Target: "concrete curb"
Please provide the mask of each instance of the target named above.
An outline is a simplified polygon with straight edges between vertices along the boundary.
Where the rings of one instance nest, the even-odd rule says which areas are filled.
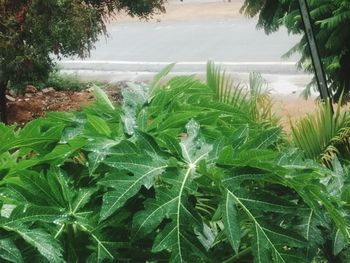
[[[131,71],[121,71],[87,70],[61,70],[62,73],[74,75],[85,81],[99,81],[113,83],[121,81],[142,82],[150,82],[157,73],[158,72],[140,71],[135,72]],[[262,77],[266,80],[270,89],[273,94],[285,95],[300,94],[311,80],[313,75],[297,73],[299,74],[276,74],[262,73]],[[194,75],[201,80],[206,78],[204,70],[195,72],[197,71],[180,72],[172,71],[168,74],[167,79],[181,75]],[[249,72],[237,72],[227,71],[237,83],[247,83],[249,80]]]
[[[91,71],[98,70],[96,71],[135,72],[159,72],[162,68],[174,62],[158,62],[136,61],[113,61],[91,60],[81,61],[83,60],[70,60],[68,61],[62,61],[58,62],[59,67],[64,70],[87,70]],[[258,72],[268,74],[303,74],[296,67],[296,62],[215,62],[219,65],[222,65],[225,70],[229,72],[239,72],[243,73],[250,72]],[[177,62],[172,72],[205,72],[207,62],[201,61],[195,62]]]

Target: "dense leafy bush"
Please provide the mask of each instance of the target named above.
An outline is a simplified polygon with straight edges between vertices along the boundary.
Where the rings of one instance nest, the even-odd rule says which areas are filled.
[[[350,32],[349,28],[350,16],[350,3],[346,0],[318,0],[320,1],[309,0],[310,12],[312,18],[314,22],[314,28],[321,55],[328,77],[330,87],[334,93],[336,100],[340,99],[342,93],[345,89],[345,99],[348,99],[350,88],[350,79],[348,73],[350,69]],[[242,10],[246,15],[252,16],[259,16],[258,27],[263,28],[267,34],[277,31],[281,26],[285,26],[291,34],[299,34],[303,33],[303,25],[300,14],[298,1],[286,0],[272,0],[268,1],[252,0],[245,0]],[[309,71],[313,71],[310,52],[305,35],[298,44],[293,47],[286,55],[288,56],[295,52],[300,52],[302,55],[299,62],[299,66]],[[307,97],[310,93],[310,89],[306,89],[304,93]]]
[[[132,85],[123,92],[123,106],[117,108],[96,88],[97,101],[95,105],[79,113],[54,113],[46,118],[33,121],[20,130],[0,125],[1,140],[0,149],[0,257],[2,261],[17,262],[209,262],[307,262],[326,259],[331,262],[346,261],[349,237],[348,218],[349,186],[346,168],[329,170],[312,161],[303,159],[302,153],[288,147],[281,134],[281,129],[272,123],[270,114],[264,114],[256,105],[269,98],[252,87],[248,90],[234,85],[209,63],[207,84],[190,77],[175,77],[163,85],[160,77],[171,69],[166,68],[149,87]],[[252,77],[252,83],[261,83],[257,77]]]
[[[56,59],[67,56],[74,56],[87,57],[101,33],[106,33],[106,22],[116,13],[123,10],[130,15],[148,19],[152,14],[165,11],[163,0],[37,0],[0,0],[0,120],[6,123],[6,101],[5,92],[9,82],[13,86],[22,87],[26,84],[33,84],[33,82],[45,81],[54,67]]]

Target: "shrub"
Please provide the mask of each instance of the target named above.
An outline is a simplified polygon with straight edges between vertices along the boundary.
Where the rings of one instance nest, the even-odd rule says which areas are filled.
[[[350,88],[350,79],[348,73],[350,69],[350,40],[350,31],[348,26],[350,21],[350,5],[348,1],[344,0],[323,0],[319,1],[308,1],[310,8],[310,14],[314,22],[314,28],[322,59],[325,67],[330,88],[333,91],[335,100],[339,100],[345,90],[345,95],[342,99],[348,99]],[[303,33],[303,25],[300,14],[298,1],[286,0],[273,0],[267,1],[245,0],[242,10],[245,14],[252,17],[259,16],[257,27],[264,29],[267,34],[277,31],[281,26],[285,26],[290,34],[299,34]],[[311,56],[306,38],[304,35],[299,42],[284,56],[289,56],[296,52],[300,52],[302,56],[299,62],[299,67],[303,68],[308,71],[313,72],[313,67],[311,61]],[[310,84],[304,93],[306,97],[310,95]]]
[[[119,0],[78,0],[0,0],[0,112],[1,121],[6,122],[6,100],[5,93],[9,80],[12,86],[23,86],[23,83],[45,81],[55,65],[55,58],[76,55],[82,57],[88,56],[100,34],[106,32],[106,23],[112,15],[124,9],[130,16],[137,16],[146,19],[156,12],[164,12],[163,0]]]
[[[222,98],[222,75],[211,63],[208,68],[210,83],[204,83],[191,77],[175,77],[163,85],[161,79],[170,67],[157,76],[151,86],[134,85],[123,91],[123,106],[117,109],[100,90],[96,89],[97,104],[78,113],[55,113],[46,118],[33,121],[20,130],[0,125],[1,138],[0,151],[0,212],[0,258],[11,262],[36,261],[63,262],[107,262],[118,261],[143,262],[308,262],[316,258],[325,258],[331,262],[344,258],[343,254],[348,247],[349,232],[346,202],[349,185],[343,172],[333,172],[303,157],[297,150],[283,147],[280,127],[268,123],[264,115],[251,114],[246,107],[257,102],[258,94],[232,98],[245,90],[236,91]]]

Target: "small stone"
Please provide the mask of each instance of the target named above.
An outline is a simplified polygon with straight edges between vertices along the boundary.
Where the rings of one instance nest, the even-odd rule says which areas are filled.
[[[25,98],[24,101],[29,101],[30,99],[29,98]]]
[[[42,96],[43,94],[43,92],[39,91],[37,94],[37,96]]]
[[[25,89],[25,93],[28,93],[33,94],[38,92],[37,88],[35,86],[31,85],[27,85]]]
[[[9,95],[6,95],[6,99],[11,102],[13,102],[17,100],[13,97]]]
[[[55,92],[55,89],[51,87],[46,88],[42,89],[42,92],[45,93]]]
[[[17,90],[13,89],[9,89],[8,92],[9,95],[13,97],[17,96],[18,93]]]
[[[29,93],[25,93],[24,97],[25,96],[27,98],[31,98],[33,95]]]

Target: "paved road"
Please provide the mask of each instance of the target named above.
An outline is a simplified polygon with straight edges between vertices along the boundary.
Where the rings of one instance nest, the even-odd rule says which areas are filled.
[[[283,30],[269,36],[265,35],[263,31],[256,30],[254,20],[241,18],[225,21],[196,21],[184,22],[116,23],[111,24],[108,28],[110,37],[97,42],[96,49],[91,52],[91,56],[85,63],[75,62],[64,63],[64,68],[75,68],[84,69],[149,71],[157,70],[165,64],[172,62],[183,62],[181,68],[185,71],[195,71],[203,69],[203,62],[210,60],[225,62],[236,70],[242,71],[253,70],[285,70],[285,66],[289,71],[292,63],[298,60],[296,55],[287,61],[281,59],[282,55],[299,40],[298,36],[291,37]]]
[[[310,76],[298,76],[301,72],[297,72],[295,66],[298,56],[293,56],[288,60],[284,60],[280,57],[299,41],[300,36],[288,36],[285,29],[268,36],[261,30],[256,30],[256,20],[246,18],[237,14],[231,17],[181,20],[171,20],[146,22],[124,21],[116,23],[112,23],[108,26],[109,38],[102,38],[96,45],[96,49],[91,52],[91,57],[84,61],[68,59],[61,62],[61,67],[68,72],[75,72],[82,76],[102,79],[110,81],[129,79],[147,79],[150,72],[157,72],[167,64],[173,62],[179,62],[174,71],[180,73],[200,73],[205,71],[205,64],[207,60],[213,60],[222,63],[228,71],[244,74],[253,70],[267,74],[277,74],[276,78],[270,77],[272,85],[286,82],[287,90],[298,91],[309,82]]]

